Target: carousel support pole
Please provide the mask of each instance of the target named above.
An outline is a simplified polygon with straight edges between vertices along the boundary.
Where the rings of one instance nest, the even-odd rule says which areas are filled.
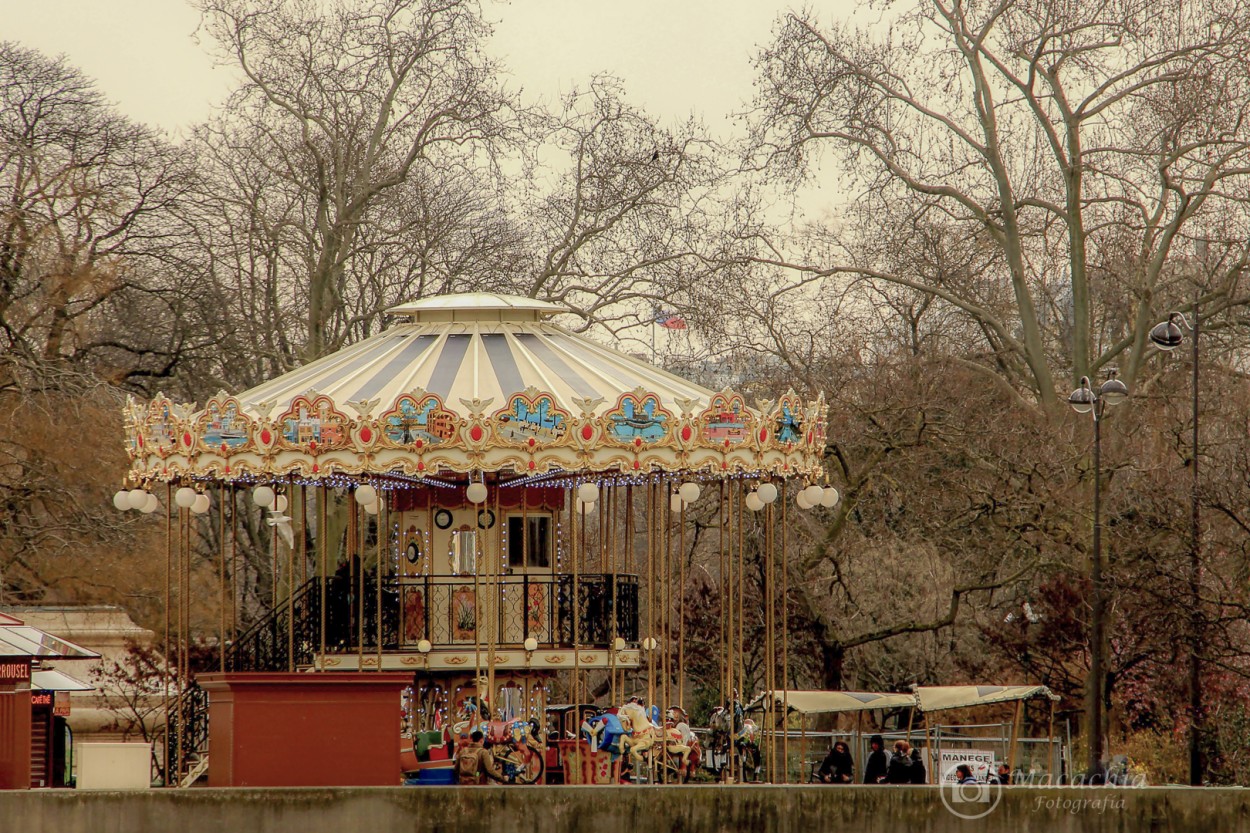
[[[363,509],[353,498],[346,501],[349,511],[348,557],[354,572],[353,581],[355,586],[354,599],[357,651],[358,659],[357,670],[362,669],[365,637],[364,610],[365,589],[363,553],[363,533],[360,518]]]
[[[217,504],[219,527],[218,541],[219,559],[219,671],[224,672],[226,668],[226,647],[227,641],[226,616],[226,521],[225,504],[219,492]]]
[[[863,710],[861,709],[856,712],[855,743],[855,755],[860,757],[860,763],[861,769],[865,767],[867,762],[867,756],[860,754],[864,751],[862,745],[862,728]]]
[[[288,553],[286,565],[286,598],[285,602],[287,609],[287,658],[288,672],[293,672],[295,668],[295,638],[294,634],[296,613],[294,604],[295,548],[292,544],[288,549]],[[293,483],[288,489],[288,509],[294,514],[293,506],[295,498]]]
[[[791,685],[789,675],[789,660],[788,599],[789,591],[788,568],[788,505],[782,504],[781,562],[782,568],[781,625],[782,675],[783,705],[782,711],[785,718],[783,725],[783,757],[785,764],[783,771],[783,783],[789,784],[790,762],[789,735],[789,691]],[[797,777],[800,784],[802,779],[802,764]]]
[[[685,619],[686,557],[685,542],[686,520],[686,505],[683,501],[679,524],[678,581],[677,605],[678,653],[677,668],[678,678],[677,683],[678,687],[677,702],[684,712],[685,699],[684,695],[685,673]]]
[[[582,703],[580,664],[580,630],[581,608],[580,575],[579,564],[585,544],[585,529],[587,516],[579,502],[576,486],[570,490],[570,506],[571,514],[577,516],[571,525],[574,531],[572,561],[572,611],[573,615],[572,634],[574,661],[573,680],[574,704]]]
[[[1057,783],[1053,776],[1058,769],[1054,745],[1054,700],[1048,697],[1048,706],[1047,753],[1047,764],[1048,774],[1052,776],[1051,783]]]
[[[326,620],[327,614],[327,557],[328,537],[326,528],[328,511],[327,502],[327,490],[325,485],[318,485],[318,527],[317,531],[320,562],[319,591],[320,595],[319,614],[320,644],[321,662],[324,663],[327,646]]]
[[[733,648],[737,658],[737,695],[745,706],[748,695],[746,691],[746,575],[746,556],[744,546],[745,539],[742,524],[742,487],[740,482],[737,486],[737,493],[734,498],[734,514],[737,521],[737,569],[733,577],[737,580],[737,641]],[[739,772],[739,779],[745,779],[747,773]],[[741,718],[745,730],[746,714]],[[741,759],[738,764],[741,770]]]
[[[656,485],[654,479],[649,479],[647,487],[646,514],[646,570],[647,592],[647,615],[646,624],[648,645],[653,644],[655,629],[654,625],[655,593],[654,557]],[[647,652],[647,699],[648,705],[654,702],[655,676],[655,650],[650,648]]]
[[[776,713],[776,635],[774,537],[774,506],[770,503],[765,510],[764,568],[763,575],[765,630],[765,690],[769,692],[767,703],[767,756],[765,774],[770,784],[777,781],[777,745],[776,730],[778,721]],[[780,501],[784,504],[784,490]]]
[[[231,533],[230,578],[231,640],[237,639],[239,628],[239,574],[238,538],[239,526],[238,491],[233,483],[224,485],[230,501]]]
[[[376,671],[382,672],[383,640],[383,604],[384,548],[385,538],[390,537],[384,535],[385,526],[384,522],[389,516],[389,503],[385,491],[379,490],[378,512],[374,517],[376,552],[375,591],[376,658],[377,660]],[[399,605],[398,580],[396,576],[396,604]],[[398,645],[398,618],[396,624],[397,629],[396,636]]]
[[[299,486],[300,505],[300,584],[301,588],[308,580],[308,556],[307,549],[308,527],[307,502],[307,488],[304,484]]]
[[[172,497],[172,486],[167,483],[166,498],[166,559],[165,582],[164,633],[164,683],[162,687],[163,710],[164,714],[163,738],[165,751],[163,762],[165,773],[164,786],[175,785],[169,770],[170,754],[170,736],[171,716],[170,701],[171,667],[170,658],[173,648],[171,639],[172,626],[171,622],[173,554]]]
[[[186,518],[187,510],[179,509],[179,522],[178,585],[179,599],[178,628],[176,639],[178,648],[177,677],[175,724],[178,732],[173,770],[173,785],[178,786],[181,780],[184,755],[185,719],[182,697],[189,683],[187,672],[188,662],[188,643],[185,638],[188,613],[189,535],[189,530]]]

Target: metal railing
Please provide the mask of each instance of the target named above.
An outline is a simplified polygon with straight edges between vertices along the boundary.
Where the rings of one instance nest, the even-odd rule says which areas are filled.
[[[311,666],[323,643],[327,654],[367,651],[414,651],[423,639],[435,646],[464,646],[487,642],[518,646],[533,637],[541,648],[610,647],[617,637],[634,644],[639,639],[639,586],[637,575],[580,574],[575,587],[572,575],[508,575],[475,582],[473,576],[384,577],[380,594],[374,576],[367,572],[359,576],[337,575],[326,578],[324,632],[322,620],[322,591],[318,577],[307,581],[284,603],[256,623],[230,645],[226,657],[227,671],[294,671]]]

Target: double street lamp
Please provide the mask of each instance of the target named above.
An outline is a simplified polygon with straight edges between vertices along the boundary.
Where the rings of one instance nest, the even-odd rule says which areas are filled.
[[[1087,774],[1090,778],[1101,777],[1103,773],[1103,704],[1105,671],[1105,594],[1101,546],[1101,424],[1107,405],[1116,405],[1128,398],[1127,386],[1115,377],[1115,372],[1111,370],[1110,377],[1095,391],[1088,377],[1082,377],[1079,388],[1069,396],[1069,404],[1079,413],[1091,413],[1094,424],[1094,502],[1093,549],[1091,563],[1091,607],[1090,666],[1087,687],[1087,712],[1089,716],[1089,733]]]
[[[1184,341],[1183,325],[1191,330],[1192,362],[1192,452],[1191,529],[1189,583],[1190,598],[1189,715],[1188,749],[1189,755],[1190,785],[1197,786],[1202,785],[1203,773],[1201,736],[1204,719],[1202,704],[1201,671],[1201,648],[1204,635],[1200,591],[1200,502],[1199,479],[1199,345],[1200,322],[1197,299],[1195,300],[1192,325],[1179,311],[1170,313],[1167,320],[1155,326],[1150,332],[1150,339],[1160,350],[1171,351]]]

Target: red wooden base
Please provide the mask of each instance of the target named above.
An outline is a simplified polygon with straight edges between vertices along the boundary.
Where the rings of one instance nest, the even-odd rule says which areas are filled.
[[[26,789],[30,787],[31,767],[31,701],[29,689],[18,690],[14,684],[0,684],[0,789]]]
[[[396,785],[401,781],[399,758],[401,691],[413,681],[409,672],[328,672],[320,673],[223,673],[198,675],[199,684],[209,693],[209,786],[339,786]]]

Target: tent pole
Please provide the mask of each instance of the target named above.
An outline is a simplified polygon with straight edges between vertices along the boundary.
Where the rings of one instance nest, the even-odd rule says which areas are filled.
[[[1013,724],[1011,733],[1009,750],[1008,755],[1008,762],[1009,770],[1014,773],[1016,764],[1017,752],[1017,745],[1021,728],[1023,714],[1024,700],[1022,699],[1017,701]]]

